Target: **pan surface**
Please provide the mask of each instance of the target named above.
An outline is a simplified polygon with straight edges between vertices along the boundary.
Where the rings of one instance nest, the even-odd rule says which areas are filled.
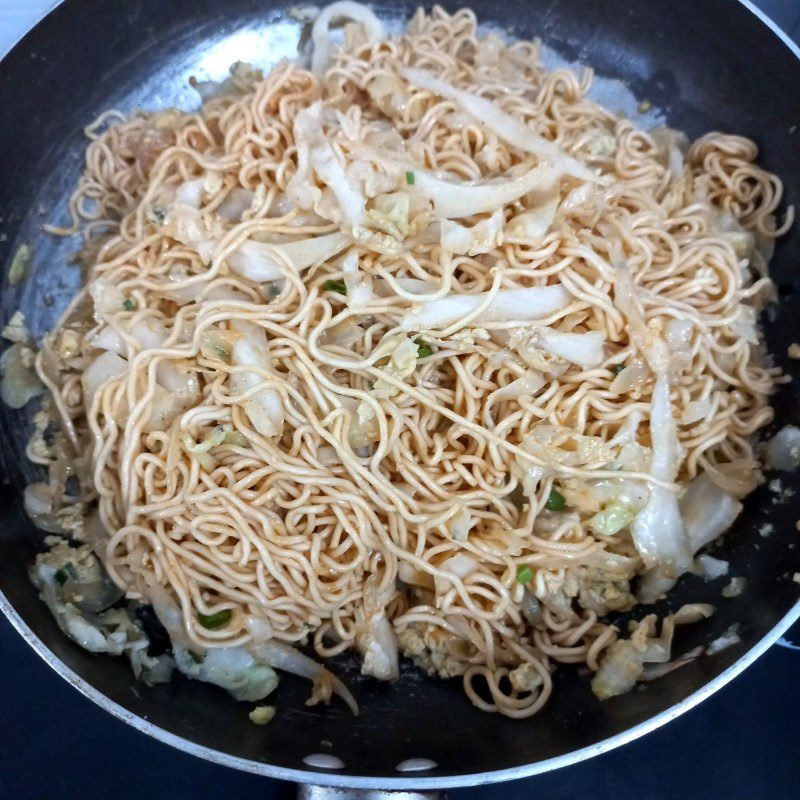
[[[147,733],[203,757],[241,769],[287,779],[386,788],[463,785],[528,776],[598,753],[642,735],[702,700],[763,652],[800,614],[793,574],[800,570],[800,540],[794,523],[800,516],[800,481],[795,475],[780,475],[783,499],[764,485],[746,500],[744,513],[714,553],[731,561],[732,574],[747,577],[748,588],[738,599],[720,599],[721,581],[706,583],[689,576],[657,611],[692,601],[715,602],[719,611],[705,623],[680,632],[678,653],[708,642],[738,623],[740,642],[630,694],[601,704],[592,697],[587,680],[568,668],[559,670],[553,698],[535,718],[520,723],[474,709],[461,693],[460,682],[434,682],[406,664],[399,684],[388,688],[360,678],[355,659],[338,659],[332,668],[353,687],[363,712],[355,719],[337,702],[327,709],[306,709],[307,684],[285,677],[275,699],[280,713],[266,730],[250,724],[250,707],[207,685],[185,680],[150,689],[134,681],[127,662],[85,653],[62,635],[26,577],[40,538],[21,510],[20,491],[37,474],[23,457],[30,409],[17,412],[0,409],[0,452],[4,479],[0,494],[0,607],[46,661],[98,704]],[[221,79],[236,59],[266,66],[295,53],[301,25],[286,16],[283,4],[247,0],[144,0],[128,5],[109,0],[65,0],[0,63],[0,264],[6,267],[22,242],[35,244],[30,279],[12,288],[4,277],[0,302],[3,323],[20,307],[37,335],[47,330],[79,284],[79,272],[68,260],[78,241],[52,239],[39,231],[43,222],[65,223],[67,198],[82,166],[83,126],[106,108],[197,106],[188,76]],[[642,124],[665,121],[694,137],[714,128],[750,136],[761,146],[761,163],[784,178],[788,203],[797,203],[800,168],[800,59],[743,4],[729,0],[653,2],[646,0],[510,0],[502,5],[472,0],[479,19],[519,37],[538,36],[564,59],[594,65],[606,105],[633,113],[637,105],[623,85],[656,109]],[[781,300],[766,328],[770,349],[788,372],[787,345],[800,338],[800,230],[780,240],[772,267]],[[790,383],[774,397],[779,424],[800,421],[800,391]],[[337,772],[314,771],[303,760],[313,753],[333,753],[345,766]],[[405,1],[376,9],[397,25],[414,10],[414,3]],[[438,766],[421,773],[398,772],[395,766],[410,758],[430,759]],[[775,530],[767,539],[758,532],[769,521]]]

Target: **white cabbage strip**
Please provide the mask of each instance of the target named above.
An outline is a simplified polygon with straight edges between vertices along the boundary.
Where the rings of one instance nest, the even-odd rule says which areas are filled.
[[[652,371],[657,375],[664,375],[670,367],[671,355],[665,340],[651,334],[637,304],[637,293],[630,267],[620,262],[614,264],[616,272],[616,279],[614,285],[614,304],[627,319],[629,334],[634,343],[645,357]]]
[[[344,258],[342,262],[343,279],[347,290],[345,299],[348,307],[357,310],[369,304],[373,300],[372,280],[370,276],[359,269],[359,255],[357,250],[351,250]]]
[[[796,471],[800,465],[800,429],[792,425],[787,425],[780,429],[776,435],[765,444],[764,451],[764,460],[766,468],[784,471]]]
[[[714,483],[707,475],[703,474],[694,479],[681,499],[679,505],[689,538],[693,554],[712,542],[731,526],[743,508],[741,503]]]
[[[176,665],[181,672],[191,678],[216,685],[228,691],[236,700],[253,702],[263,699],[278,686],[278,677],[270,665],[258,662],[244,647],[209,648],[202,653],[202,657],[198,662],[196,650],[185,649],[176,644],[172,644]]]
[[[181,371],[166,361],[158,364],[157,373],[158,384],[169,392],[187,399],[198,397],[200,392],[199,382],[194,371]],[[159,319],[147,318],[139,320],[132,325],[128,332],[145,350],[159,348],[168,340],[169,332]],[[119,330],[112,325],[108,325],[97,332],[91,339],[91,346],[114,353],[127,359],[128,347]]]
[[[539,165],[520,176],[501,183],[456,183],[445,180],[423,170],[414,171],[414,183],[411,189],[432,202],[434,215],[439,218],[462,218],[481,213],[493,212],[525,195],[535,192],[549,192],[560,174],[548,165]]]
[[[202,194],[205,182],[204,178],[199,178],[193,180],[184,182],[176,189],[173,203],[187,206],[194,209],[200,209],[202,198]]]
[[[534,207],[526,210],[511,219],[506,227],[506,237],[527,239],[526,244],[533,245],[540,243],[548,232],[555,218],[560,202],[559,193],[554,185],[552,191]]]
[[[314,184],[310,173],[312,169],[318,177],[334,194],[341,210],[342,221],[354,230],[366,222],[366,199],[351,182],[322,128],[322,104],[317,102],[297,114],[293,125],[298,162],[297,170],[287,188],[287,194],[303,209],[315,208],[321,196],[321,192]]]
[[[0,355],[0,371],[2,375],[0,382],[0,399],[9,406],[16,409],[21,408],[31,399],[40,395],[44,392],[44,386],[33,369],[33,351],[21,342],[16,342]]]
[[[560,285],[542,287],[501,290],[496,293],[486,307],[469,322],[478,324],[494,322],[535,320],[566,307],[571,300],[570,294]],[[474,312],[487,301],[488,293],[477,293],[468,295],[450,295],[441,299],[421,304],[419,308],[411,311],[402,319],[401,326],[406,331],[432,329],[444,327],[465,317]]]
[[[401,71],[401,76],[410,83],[458,103],[461,108],[495,133],[498,137],[514,147],[549,162],[562,172],[582,180],[598,182],[602,179],[575,158],[569,156],[556,144],[543,138],[522,122],[501,110],[492,101],[457,88],[423,70],[410,68],[406,68]]]
[[[160,386],[172,393],[186,397],[199,397],[200,391],[199,383],[194,372],[181,372],[174,366],[168,363],[162,362],[157,366],[157,379]],[[152,318],[137,321],[129,331],[144,349],[156,349],[162,346],[169,336],[168,331],[160,321]]]
[[[337,254],[347,247],[351,240],[346,234],[338,232],[332,234],[279,244],[271,244],[246,241],[227,257],[227,262],[233,270],[243,277],[255,282],[265,282],[279,279],[285,276],[285,266],[288,262],[299,272],[315,265],[323,263]]]
[[[502,244],[504,217],[502,209],[498,209],[488,218],[480,221],[471,227],[467,227],[450,220],[442,220],[440,227],[441,235],[440,241],[442,248],[446,251],[456,255],[466,255],[473,256],[487,253],[496,247]]]
[[[655,637],[657,617],[652,613],[634,625],[628,640],[620,639],[613,643],[604,654],[598,671],[591,682],[593,692],[599,699],[607,699],[627,692],[640,680],[654,679],[687,662],[687,655],[670,664],[672,644],[676,625],[692,624],[709,617],[714,611],[714,607],[707,604],[694,603],[682,606],[678,611],[664,618],[660,636]],[[647,670],[646,664],[664,665],[657,669]],[[692,657],[698,656],[701,650],[695,650]]]
[[[741,512],[743,507],[741,503],[714,483],[707,475],[701,474],[693,480],[679,502],[679,509],[684,522],[693,557],[701,549],[715,540],[730,527]],[[660,567],[656,567],[644,576],[640,585],[639,595],[642,602],[652,602],[672,588],[679,576]],[[698,559],[695,564],[695,569],[703,573],[707,573],[707,557],[700,557],[706,559],[705,565]]]
[[[546,382],[542,374],[535,370],[529,369],[518,378],[505,386],[492,392],[487,401],[487,405],[492,401],[498,401],[514,399],[521,397],[532,397],[544,386]]]
[[[537,328],[539,345],[552,354],[585,368],[597,366],[604,360],[604,354],[605,334],[598,331],[579,333],[564,332],[546,327]]]
[[[314,660],[284,642],[276,640],[271,640],[266,642],[249,644],[248,648],[258,660],[280,670],[314,681],[315,685],[320,684],[325,684],[330,687],[331,691],[341,697],[349,707],[354,715],[358,715],[359,709],[355,699],[345,685],[334,675]]]
[[[446,594],[448,590],[452,587],[453,583],[447,576],[452,576],[458,579],[462,580],[475,572],[479,571],[479,564],[471,557],[462,553],[459,553],[446,559],[439,567],[439,569],[443,575],[434,577],[434,584],[436,593],[440,596]]]
[[[218,207],[217,210],[218,215],[227,220],[234,221],[240,220],[244,213],[250,210],[255,199],[255,193],[241,187],[237,187],[232,190]]]
[[[636,517],[631,527],[635,546],[648,567],[657,566],[667,577],[676,577],[690,568],[692,555],[688,535],[680,512],[676,495],[673,491],[663,486],[653,485],[650,489],[650,499],[647,505]],[[650,419],[650,431],[652,443],[651,477],[663,481],[673,481],[677,475],[680,459],[680,446],[677,438],[675,422],[671,413],[668,378],[663,375],[657,379],[653,392]]]
[[[107,351],[98,356],[86,369],[82,376],[82,381],[85,409],[91,409],[94,398],[103,385],[114,378],[120,377],[128,372],[129,366],[128,362],[112,351]]]
[[[695,572],[707,580],[713,580],[728,574],[730,565],[728,561],[719,559],[706,554],[697,557],[695,561]]]
[[[268,371],[270,367],[270,357],[265,332],[257,324],[233,319],[231,323],[233,330],[242,335],[233,343],[232,354],[233,364],[239,367],[255,367],[262,371]],[[248,398],[244,404],[245,412],[256,430],[263,435],[269,437],[279,435],[283,429],[284,413],[282,402],[279,392],[272,388],[264,388]],[[243,394],[255,388],[265,380],[259,373],[251,370],[242,370],[231,373],[231,390],[237,394]]]
[[[399,677],[398,643],[392,624],[386,615],[386,607],[395,593],[394,582],[385,590],[379,592],[377,588],[378,579],[373,575],[368,578],[365,585],[363,610],[357,617],[355,644],[362,658],[361,673],[381,680],[396,681]]]
[[[252,302],[248,295],[227,286],[213,286],[209,288],[206,282],[194,282],[178,288],[168,290],[165,295],[179,305],[185,305],[189,303],[198,301],[201,296],[204,301],[215,301],[228,300],[236,302]]]
[[[90,337],[87,337],[88,343],[95,348],[116,353],[124,358],[128,352],[128,346],[125,340],[117,328],[112,325],[107,325]]]
[[[312,27],[311,37],[313,46],[313,52],[311,62],[311,71],[318,75],[324,74],[328,66],[330,47],[330,27],[333,22],[343,20],[356,22],[362,25],[368,42],[373,42],[385,38],[386,34],[383,24],[367,6],[350,0],[340,0],[324,8],[317,17]]]

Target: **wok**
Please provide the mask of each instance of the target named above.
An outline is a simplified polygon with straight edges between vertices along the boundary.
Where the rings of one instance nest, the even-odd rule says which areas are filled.
[[[399,684],[389,687],[361,678],[354,658],[338,658],[332,668],[352,686],[363,710],[356,719],[337,701],[329,708],[305,708],[308,684],[284,676],[276,698],[280,712],[266,732],[248,721],[249,704],[236,703],[220,689],[184,680],[150,689],[134,681],[127,662],[86,653],[62,635],[29,582],[26,570],[42,540],[21,509],[21,488],[37,474],[23,457],[30,410],[0,409],[0,607],[23,636],[52,667],[97,704],[147,734],[206,759],[256,773],[308,783],[373,789],[430,789],[520,778],[567,765],[641,736],[698,703],[746,667],[800,616],[799,587],[791,578],[800,568],[795,522],[800,516],[800,481],[796,475],[781,475],[782,487],[799,491],[781,502],[765,484],[746,500],[744,512],[714,553],[731,561],[731,574],[747,577],[747,590],[737,599],[721,600],[720,585],[687,576],[657,612],[691,601],[714,601],[719,610],[708,622],[680,630],[677,653],[707,643],[738,623],[739,643],[695,661],[639,691],[602,703],[593,698],[585,676],[560,668],[553,698],[537,717],[521,722],[479,712],[462,695],[459,682],[436,682],[405,664]],[[114,0],[65,0],[0,62],[0,264],[6,268],[20,244],[33,241],[36,249],[28,280],[14,287],[3,277],[2,322],[21,307],[36,335],[48,329],[78,285],[80,272],[68,260],[78,243],[41,234],[42,223],[66,221],[66,200],[82,168],[82,127],[105,108],[195,106],[199,101],[187,83],[190,75],[222,79],[230,63],[240,59],[266,66],[296,51],[301,25],[285,16],[288,4],[250,0],[143,0],[122,4]],[[788,203],[797,203],[800,177],[800,52],[748,4],[729,0],[616,1],[580,0],[471,0],[480,20],[518,36],[537,37],[568,61],[579,60],[597,68],[606,105],[636,113],[628,91],[650,102],[667,123],[695,137],[713,128],[740,133],[758,141],[762,163],[785,179]],[[777,310],[765,324],[769,348],[788,373],[787,346],[800,337],[800,225],[778,243],[772,269],[780,294]],[[778,423],[800,422],[800,390],[792,383],[777,392],[774,401]],[[414,10],[414,1],[374,5],[380,14],[397,25]],[[321,753],[341,760],[339,770],[310,766],[308,756]],[[767,522],[775,527],[769,538],[758,534]]]

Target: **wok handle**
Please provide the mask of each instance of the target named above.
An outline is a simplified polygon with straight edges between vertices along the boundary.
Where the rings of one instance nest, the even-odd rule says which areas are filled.
[[[355,789],[341,788],[309,784],[299,784],[297,796],[298,800],[446,800],[443,792],[438,790],[426,791],[398,791],[374,789]]]

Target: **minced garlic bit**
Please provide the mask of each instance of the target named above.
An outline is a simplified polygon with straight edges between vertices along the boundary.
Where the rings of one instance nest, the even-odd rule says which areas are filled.
[[[766,523],[759,527],[759,532],[760,536],[766,538],[770,536],[774,531],[774,525],[771,523]]]
[[[800,572],[796,572],[793,576],[793,581],[796,583],[800,584]]]
[[[254,724],[263,726],[269,724],[275,716],[276,710],[274,706],[256,706],[249,714],[249,718]]]
[[[727,585],[722,590],[722,596],[726,598],[733,598],[742,594],[746,587],[747,583],[746,579],[741,577],[733,577]]]
[[[787,353],[789,358],[793,359],[800,360],[800,344],[795,342],[789,345]]]

